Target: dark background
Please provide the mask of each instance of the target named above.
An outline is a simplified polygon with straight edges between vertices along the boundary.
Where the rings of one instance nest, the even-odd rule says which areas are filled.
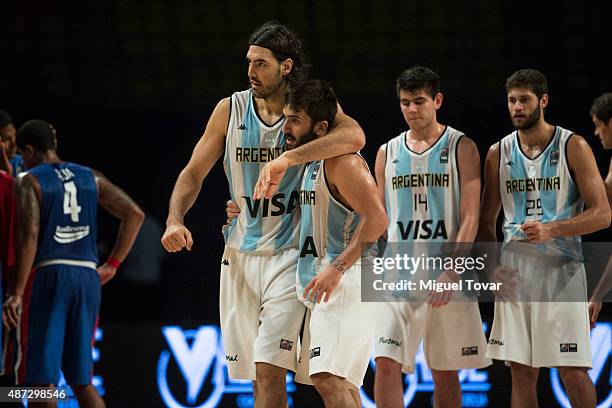
[[[20,1],[3,2],[0,29],[0,108],[12,114],[16,125],[37,117],[53,123],[58,132],[60,157],[97,168],[132,195],[150,217],[164,224],[173,183],[188,158],[218,100],[247,87],[246,67],[247,36],[266,20],[278,19],[302,36],[306,54],[315,68],[315,75],[332,81],[344,110],[362,125],[368,140],[363,152],[372,167],[377,147],[406,128],[395,93],[395,79],[402,70],[414,64],[429,66],[439,74],[445,99],[438,120],[465,132],[477,142],[483,159],[489,146],[512,130],[506,107],[504,81],[515,69],[536,67],[548,76],[550,101],[546,119],[585,136],[595,152],[601,172],[607,171],[610,156],[595,138],[589,112],[592,99],[612,89],[609,66],[612,6],[610,1],[505,2],[501,1],[285,1],[250,2],[233,0],[201,2],[148,0],[62,2],[58,0]],[[133,278],[140,270],[122,274],[105,286],[100,324],[218,322],[218,273],[223,244],[220,229],[225,220],[224,204],[229,195],[221,165],[217,165],[206,179],[201,196],[186,218],[195,240],[193,251],[164,257],[160,278],[144,284]],[[101,260],[105,260],[117,226],[110,216],[100,214]],[[143,255],[157,260],[158,243],[145,248]],[[586,239],[610,241],[610,229]],[[483,314],[490,317],[490,305],[484,307]]]

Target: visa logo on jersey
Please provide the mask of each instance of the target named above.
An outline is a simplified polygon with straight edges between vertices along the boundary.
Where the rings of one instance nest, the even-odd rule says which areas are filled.
[[[254,200],[250,197],[246,196],[241,196],[244,198],[248,212],[251,218],[278,216],[286,214],[291,214],[296,208],[299,199],[299,195],[298,191],[292,191],[288,198],[286,194],[282,193],[275,194],[271,199]]]

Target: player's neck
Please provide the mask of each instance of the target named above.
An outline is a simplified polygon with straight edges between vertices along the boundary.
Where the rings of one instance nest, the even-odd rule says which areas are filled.
[[[518,132],[521,143],[529,147],[538,147],[543,148],[547,146],[550,140],[554,135],[555,126],[551,125],[547,123],[542,119],[537,124],[532,127],[528,129],[520,129]]]
[[[56,151],[48,151],[43,154],[42,155],[42,162],[50,164],[62,162],[62,161],[57,154]]]
[[[288,88],[283,84],[275,93],[265,98],[254,98],[255,103],[255,107],[259,116],[268,123],[273,123],[281,117],[285,103],[285,96]]]
[[[442,134],[445,128],[445,126],[441,124],[434,120],[430,125],[420,129],[411,129],[408,133],[408,137],[409,141],[413,141],[419,143],[424,143],[430,145],[436,142]]]

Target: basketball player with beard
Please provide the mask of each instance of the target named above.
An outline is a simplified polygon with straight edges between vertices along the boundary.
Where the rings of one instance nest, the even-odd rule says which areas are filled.
[[[516,130],[489,148],[485,165],[485,181],[480,220],[479,241],[496,242],[496,223],[499,212],[503,207],[504,256],[511,245],[522,248],[519,254],[554,247],[580,245],[580,236],[608,227],[610,223],[610,211],[603,182],[599,174],[592,151],[584,138],[564,128],[546,123],[543,114],[549,102],[547,80],[543,74],[533,69],[522,69],[513,74],[506,80],[507,104],[512,122]],[[495,302],[495,314],[487,352],[488,357],[505,361],[511,367],[512,383],[512,407],[537,407],[537,380],[540,367],[554,367],[558,369],[572,406],[596,407],[595,390],[587,369],[592,366],[589,335],[589,317],[586,301],[548,302],[521,301],[503,302]],[[546,284],[546,276],[556,276],[551,268],[538,268],[524,262],[519,255],[514,265],[519,273]],[[584,284],[585,278],[583,268],[572,275],[573,283]]]

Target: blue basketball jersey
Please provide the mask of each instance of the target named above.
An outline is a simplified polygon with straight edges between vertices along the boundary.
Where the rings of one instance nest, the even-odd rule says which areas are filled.
[[[520,228],[522,224],[528,221],[539,221],[543,223],[570,218],[583,211],[584,204],[577,187],[570,172],[566,157],[567,144],[573,132],[557,126],[547,147],[536,157],[532,159],[526,156],[521,149],[517,130],[500,140],[499,186],[504,215],[503,229],[505,242],[512,240],[522,240],[526,239]],[[578,235],[574,240],[581,240]]]
[[[308,163],[305,170],[300,192],[299,191],[301,216],[300,231],[300,253],[297,270],[298,278],[298,297],[302,295],[303,290],[318,272],[322,264],[330,264],[340,255],[349,244],[360,219],[359,215],[335,199],[328,188],[324,165],[325,160]]]
[[[259,118],[254,105],[254,98],[250,90],[235,93],[230,97],[231,109],[227,132],[224,160],[224,166],[229,186],[231,198],[241,209],[240,214],[224,232],[226,245],[239,251],[276,253],[284,249],[297,247],[299,230],[299,213],[298,192],[304,167],[300,165],[290,167],[281,181],[278,191],[271,199],[253,200],[253,193],[261,169],[265,164],[281,155],[286,149],[286,138],[282,130],[285,118],[272,125],[267,125]]]
[[[440,138],[428,149],[420,154],[409,149],[406,142],[407,132],[403,132],[398,136],[390,140],[384,147],[386,156],[385,169],[385,205],[389,220],[388,230],[388,242],[437,241],[454,241],[460,226],[460,206],[459,173],[457,166],[457,149],[458,143],[463,134],[448,125]]]
[[[90,168],[67,162],[49,164],[45,163],[32,168],[29,172],[38,180],[41,190],[40,217],[40,227],[36,263],[51,260],[61,259],[98,262],[96,245],[98,192],[93,172]]]

